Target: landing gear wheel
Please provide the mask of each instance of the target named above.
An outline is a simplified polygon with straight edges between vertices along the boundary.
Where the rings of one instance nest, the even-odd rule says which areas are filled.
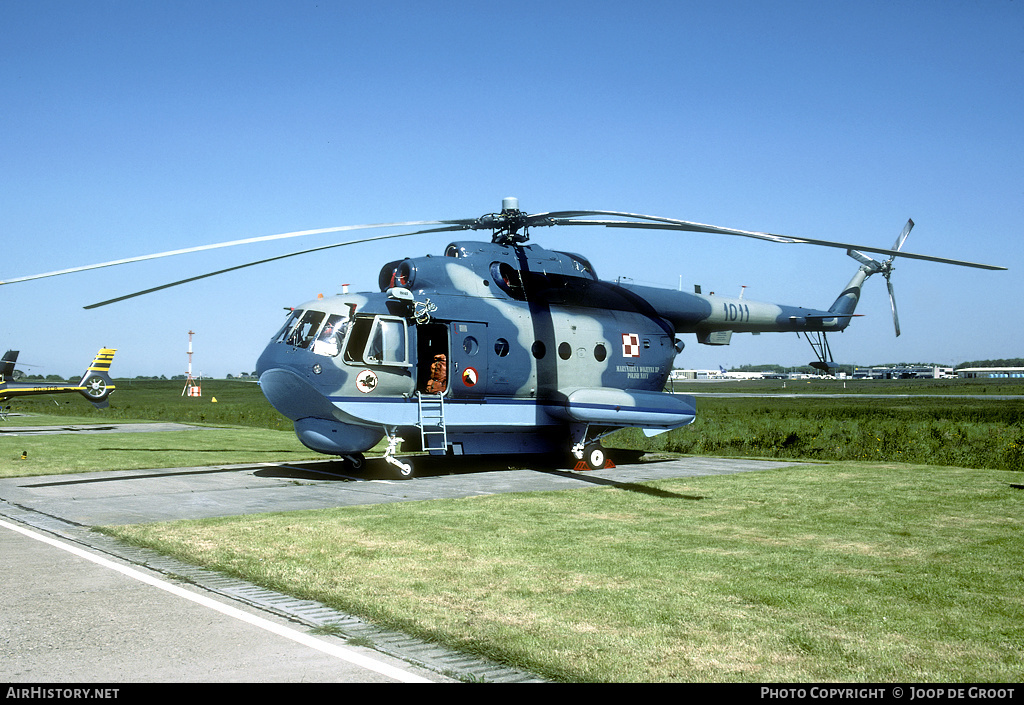
[[[411,463],[406,458],[405,462],[396,460],[393,471],[397,478],[403,480],[412,478],[414,474],[414,470]]]
[[[584,450],[583,459],[589,470],[599,470],[604,468],[606,463],[606,456],[605,449],[598,443],[596,442],[587,446]]]
[[[365,457],[362,453],[354,453],[356,454],[347,455],[343,458],[346,471],[358,473],[365,469],[366,462]]]

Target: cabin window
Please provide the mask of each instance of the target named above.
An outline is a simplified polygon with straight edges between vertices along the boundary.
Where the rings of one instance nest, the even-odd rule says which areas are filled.
[[[352,324],[350,333],[345,343],[343,360],[349,363],[358,364],[397,366],[409,366],[408,355],[406,323],[404,319],[386,316],[356,318]]]

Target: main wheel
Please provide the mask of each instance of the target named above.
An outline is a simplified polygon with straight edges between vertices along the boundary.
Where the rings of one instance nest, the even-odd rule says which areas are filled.
[[[366,462],[365,457],[362,453],[356,453],[347,455],[343,458],[346,471],[349,472],[360,472],[365,469]]]
[[[599,470],[604,468],[606,463],[606,454],[604,448],[598,443],[593,443],[584,449],[584,460],[589,470]]]

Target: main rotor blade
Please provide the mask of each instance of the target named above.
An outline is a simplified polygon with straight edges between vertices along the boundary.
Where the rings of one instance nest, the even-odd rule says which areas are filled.
[[[463,225],[421,230],[413,232],[375,236],[317,247],[259,260],[191,277],[85,306],[82,308],[93,309],[184,284],[257,265],[284,259],[292,257],[349,245],[394,238],[464,229]]]
[[[761,232],[740,230],[683,221],[675,221],[665,218],[655,218],[648,216],[636,216],[650,219],[655,222],[607,221],[554,219],[551,224],[560,225],[584,225],[626,228],[649,229],[659,229],[734,235],[772,241],[787,244],[808,244],[853,250],[859,250],[881,254],[991,270],[1006,270],[1006,267],[985,264],[928,255],[905,252],[889,249],[803,237],[790,237]]]
[[[474,219],[451,221],[414,221],[343,226],[299,231],[236,240],[139,256],[33,275],[4,280],[0,280],[0,285],[16,283],[119,265],[227,247],[328,233],[384,227],[403,227],[440,224],[459,225],[449,229],[464,229],[473,223]]]
[[[637,229],[674,231],[684,231],[688,233],[710,233],[714,235],[737,235],[747,238],[755,238],[772,242],[787,244],[809,242],[801,238],[788,238],[782,235],[773,235],[769,233],[760,233],[753,231],[740,231],[727,227],[683,220],[671,220],[667,218],[656,218],[644,215],[635,217],[641,217],[650,218],[651,222],[635,222],[628,220],[571,220],[555,219],[551,222],[556,225],[602,225],[606,227],[637,227]]]

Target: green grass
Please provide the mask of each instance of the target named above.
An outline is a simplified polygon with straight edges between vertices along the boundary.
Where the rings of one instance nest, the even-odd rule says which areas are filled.
[[[815,379],[785,380],[774,379],[758,380],[699,380],[676,381],[671,384],[671,391],[686,393],[733,393],[787,395],[796,394],[893,395],[956,396],[981,395],[989,396],[1008,395],[1024,395],[1024,379],[1016,378],[938,379],[904,379],[882,380],[864,379],[850,380],[820,377]]]
[[[256,384],[237,381],[204,380],[202,398],[181,397],[182,382],[116,380],[117,388],[107,409],[97,410],[77,394],[13,399],[14,411],[24,415],[8,417],[2,424],[0,438],[0,477],[4,477],[114,470],[183,467],[279,461],[286,462],[325,458],[301,445],[292,429],[292,423],[269,406]],[[27,426],[133,423],[143,423],[151,421],[181,422],[203,427],[195,430],[152,433],[17,435],[17,428]]]
[[[838,399],[731,397],[698,397],[698,420],[690,426],[651,438],[632,428],[617,433],[606,439],[606,445],[658,453],[833,460],[867,460],[1014,470],[1024,470],[1024,400],[997,397],[1024,392],[1018,380],[865,380],[846,383],[845,387],[872,394],[892,393],[882,399],[851,392]],[[132,382],[120,380],[109,409],[97,411],[76,395],[48,398],[18,399],[15,406],[20,412],[60,416],[55,423],[112,423],[145,420],[169,421],[283,432],[271,443],[258,440],[252,453],[235,456],[230,452],[238,446],[227,439],[223,444],[224,453],[196,453],[184,463],[194,465],[253,461],[260,452],[276,447],[305,451],[297,441],[282,440],[291,434],[291,422],[274,411],[253,382],[204,380],[202,398],[181,397],[181,382]],[[689,383],[687,391],[742,392],[754,394],[800,390],[818,393],[840,390],[844,383],[836,380],[790,381],[783,391],[779,379],[747,382]],[[149,456],[155,467],[173,467],[182,463],[180,454],[161,459],[159,448],[173,449],[174,441],[154,438]],[[105,469],[103,454],[82,453],[69,466],[69,470]],[[25,449],[0,437],[0,463]],[[37,422],[11,417],[3,426]],[[963,397],[954,399],[938,397],[934,391]],[[61,472],[59,463],[53,463],[47,471]]]
[[[391,504],[106,529],[122,537],[293,595],[321,601],[380,623],[563,681],[924,682],[1019,682],[1024,674],[1021,513],[1024,435],[1020,400],[935,399],[922,385],[908,397],[807,400],[701,397],[695,425],[650,439],[627,430],[608,439],[607,444],[669,454],[780,457],[820,462],[774,471],[568,491]],[[203,399],[180,398],[179,382],[120,383],[109,410],[97,413],[81,399],[20,399],[17,409],[46,415],[4,421],[5,432],[24,424],[108,423],[145,420],[183,421],[219,427],[182,432],[48,436],[0,435],[0,475],[11,475],[321,458],[305,449],[252,383],[205,381]],[[1018,394],[1006,385],[964,384],[971,394]]]
[[[193,430],[138,433],[80,433],[14,436],[10,428],[0,438],[0,477],[32,476],[96,471],[186,467],[266,462],[294,462],[323,458],[323,456],[307,449],[298,441],[293,432],[239,427],[235,428],[198,428]],[[46,421],[45,417],[35,417],[36,421]]]
[[[108,528],[109,533],[294,595],[323,602],[370,619],[562,681],[706,681],[1019,682],[1024,675],[1023,543],[1020,539],[1023,491],[1009,486],[1021,479],[1016,473],[896,464],[838,463],[728,476],[666,481],[633,486],[378,505],[189,522]]]
[[[825,460],[872,460],[1024,471],[1024,400],[996,399],[945,399],[928,396],[868,398],[853,395],[839,399],[815,400],[784,398],[698,397],[698,418],[693,425],[648,439],[636,429],[627,429],[610,436],[607,445],[636,449],[700,455],[739,456]]]
[[[257,384],[235,380],[203,380],[202,387],[203,396],[196,398],[182,396],[183,381],[147,381],[115,380],[116,388],[109,400],[109,408],[97,411],[81,396],[74,394],[16,398],[10,401],[15,411],[28,414],[78,417],[82,423],[118,423],[142,420],[252,427],[291,431],[292,422],[279,414],[266,400]]]

